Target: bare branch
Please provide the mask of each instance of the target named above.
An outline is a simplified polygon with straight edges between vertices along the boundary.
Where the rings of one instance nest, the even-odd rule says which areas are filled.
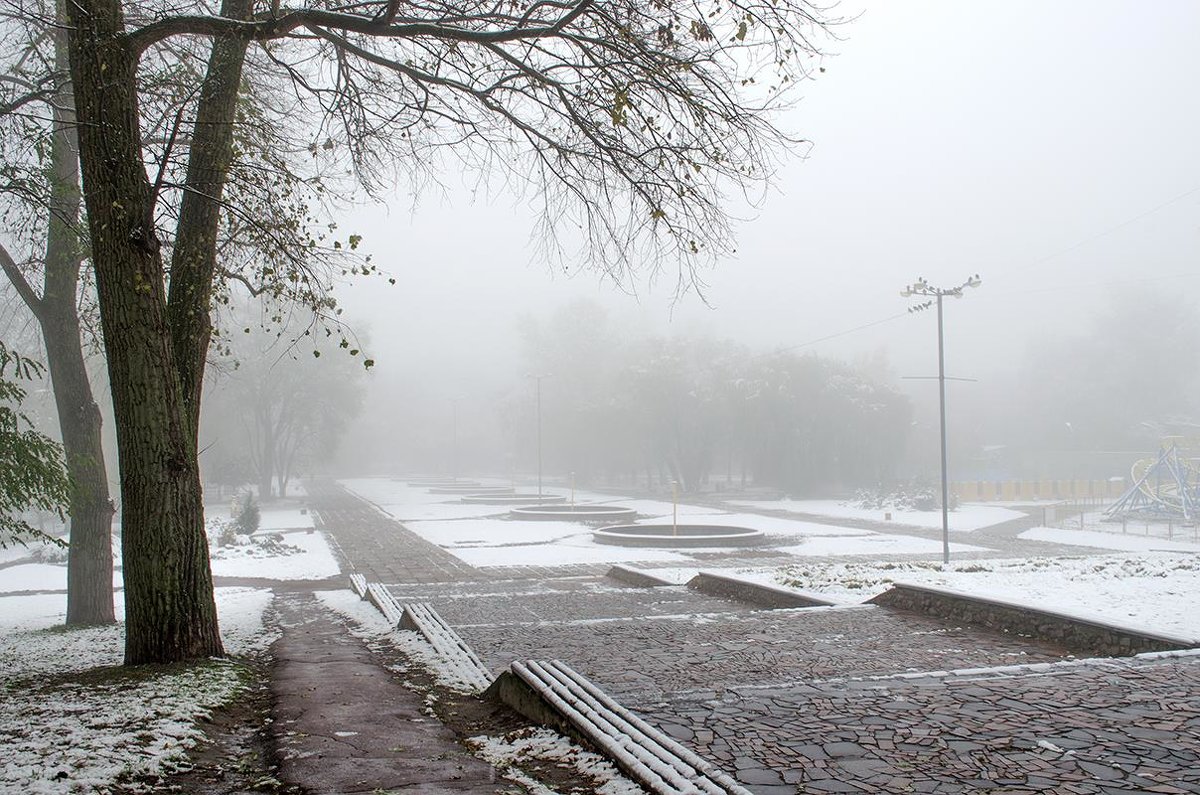
[[[5,245],[0,244],[0,267],[3,271],[25,304],[36,317],[40,318],[42,310],[43,302],[21,271]]]
[[[400,39],[428,37],[450,42],[489,43],[513,41],[556,35],[591,5],[592,0],[579,0],[558,20],[551,24],[534,27],[516,27],[493,30],[473,30],[464,26],[418,21],[396,24],[398,4],[392,0],[382,16],[366,16],[315,9],[287,10],[276,16],[269,12],[249,21],[240,21],[219,16],[185,15],[164,18],[129,33],[125,39],[134,52],[140,54],[153,44],[174,36],[193,35],[265,41],[283,38],[300,29],[319,27],[373,36]]]

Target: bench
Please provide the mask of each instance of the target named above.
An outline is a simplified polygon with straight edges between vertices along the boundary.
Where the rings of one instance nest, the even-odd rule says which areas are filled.
[[[492,682],[493,677],[488,669],[469,646],[437,613],[428,603],[410,603],[405,605],[398,624],[401,629],[413,630],[421,634],[446,663],[454,668],[459,677],[478,692],[486,690]]]
[[[368,599],[383,615],[388,622],[394,627],[398,626],[402,618],[403,610],[382,584],[372,583],[367,586]]]
[[[531,661],[516,661],[494,682],[485,695],[503,702],[533,720],[569,733],[611,759],[625,774],[655,795],[753,795],[724,772],[623,707],[595,685],[561,661]]]

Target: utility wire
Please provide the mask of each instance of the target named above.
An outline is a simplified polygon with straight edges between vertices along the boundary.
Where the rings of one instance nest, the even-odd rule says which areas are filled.
[[[1196,186],[1120,223],[1085,238],[1069,246],[1042,257],[1016,269],[1020,271],[1035,267],[1114,233],[1154,214],[1165,208],[1199,192],[1200,186]],[[1200,277],[1200,270],[1165,275],[1075,283],[1057,287],[1048,287],[983,293],[981,297],[986,298],[1074,290],[1082,288],[1165,281]],[[818,338],[750,357],[757,358],[804,348],[890,322],[909,315],[905,312],[870,322]]]
[[[1027,270],[1078,249],[1090,243],[1108,236],[1147,217],[1200,191],[1200,186],[1196,186],[1154,207],[1109,228],[1083,239],[1072,245],[1042,257],[1016,270]]]

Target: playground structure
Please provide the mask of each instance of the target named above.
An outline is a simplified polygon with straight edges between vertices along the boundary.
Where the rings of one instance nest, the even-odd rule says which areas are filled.
[[[1181,439],[1172,439],[1161,447],[1157,458],[1141,459],[1134,464],[1131,473],[1133,485],[1103,512],[1105,521],[1124,521],[1130,519],[1178,520],[1189,523],[1196,522],[1200,510],[1200,446],[1194,442],[1185,446]]]

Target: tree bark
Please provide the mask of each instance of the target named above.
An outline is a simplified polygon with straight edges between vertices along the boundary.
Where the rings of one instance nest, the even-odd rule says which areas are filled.
[[[233,156],[233,132],[242,73],[248,43],[246,39],[216,38],[200,93],[189,156],[185,191],[182,198],[176,238],[171,264],[171,275],[168,302],[172,339],[193,441],[197,439],[204,371],[212,332],[210,303],[216,268],[216,247],[222,197]],[[221,16],[234,19],[248,19],[252,13],[253,0],[222,0]]]
[[[170,662],[222,654],[205,534],[197,458],[167,319],[163,264],[153,224],[154,197],[141,156],[141,136],[136,88],[136,55],[123,37],[124,22],[118,0],[75,0],[67,5],[70,18],[70,58],[79,124],[80,161],[113,400],[120,462],[123,511],[122,547],[126,610],[125,664]]]
[[[51,156],[52,183],[45,263],[44,291],[39,319],[45,345],[69,476],[72,484],[69,509],[70,527],[66,624],[74,626],[115,622],[113,593],[112,518],[114,511],[109,495],[101,432],[102,417],[92,392],[83,353],[77,305],[79,272],[82,260],[76,227],[80,216],[79,167],[75,142],[72,92],[69,83],[61,89],[55,103]],[[69,62],[67,34],[61,27],[54,33],[56,62],[63,69]],[[60,0],[58,16],[65,16]]]
[[[3,267],[39,323],[44,342],[71,489],[69,501],[69,542],[66,625],[83,626],[115,622],[112,580],[113,566],[111,524],[113,508],[109,495],[101,433],[102,417],[93,395],[83,353],[77,304],[79,275],[82,259],[77,229],[80,219],[79,167],[75,141],[72,89],[65,80],[54,97],[49,167],[50,185],[43,293],[40,299],[5,252]],[[53,33],[56,67],[66,69],[69,61],[66,29],[58,26]],[[61,0],[56,11],[60,20],[66,17]]]

